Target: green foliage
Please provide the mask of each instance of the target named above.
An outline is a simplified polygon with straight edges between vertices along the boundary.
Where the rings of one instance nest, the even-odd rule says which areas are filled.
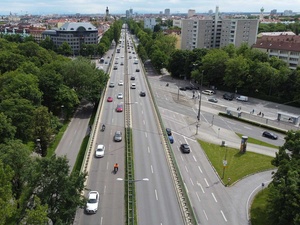
[[[278,166],[278,170],[276,172],[273,176],[273,180],[270,186],[270,191],[268,201],[267,209],[268,215],[272,225],[284,225],[288,224],[291,225],[295,225],[300,223],[300,204],[299,206],[300,198],[300,177],[299,173],[300,163],[300,149],[299,145],[300,141],[300,131],[289,131],[285,139],[285,144],[279,148],[279,152],[277,153],[275,158],[272,162],[273,165]]]
[[[11,216],[12,216],[14,209],[15,211],[16,206],[15,202],[11,199],[13,199],[13,195],[11,186],[11,180],[13,176],[13,172],[8,165],[4,165],[4,164],[0,158],[0,206],[1,204],[0,211],[0,225],[6,225],[7,223],[7,219]]]
[[[251,217],[251,224],[254,225],[263,225],[270,224],[270,222],[266,214],[268,196],[269,192],[269,188],[265,188],[265,189],[259,192],[255,197],[251,206],[251,213],[250,211]]]
[[[4,113],[0,112],[0,143],[5,143],[5,142],[14,138],[16,132],[16,128],[11,124],[11,119],[7,117]]]

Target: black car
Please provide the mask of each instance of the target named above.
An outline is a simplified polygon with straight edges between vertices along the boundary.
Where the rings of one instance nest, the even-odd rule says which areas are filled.
[[[168,136],[171,136],[172,134],[172,132],[170,128],[166,128],[166,132]]]
[[[133,76],[131,76],[131,80],[135,80],[135,77]]]
[[[140,94],[141,97],[145,97],[146,96],[146,92],[145,91],[141,91]]]
[[[278,138],[278,136],[277,135],[273,133],[268,131],[264,131],[262,135],[264,137],[271,138],[269,139],[277,140]]]
[[[190,153],[190,148],[188,144],[181,144],[180,148],[183,153]]]
[[[136,72],[140,72],[140,69],[136,69]]]
[[[234,99],[234,94],[226,93],[223,95],[223,98],[230,101]]]
[[[179,90],[184,91],[186,91],[186,87],[180,87]]]

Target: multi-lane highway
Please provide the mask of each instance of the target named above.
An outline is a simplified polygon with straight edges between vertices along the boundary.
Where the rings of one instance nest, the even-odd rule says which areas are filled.
[[[105,123],[106,127],[104,132],[97,130],[91,158],[89,165],[89,174],[87,184],[87,189],[99,191],[100,195],[99,211],[93,215],[86,215],[83,210],[79,210],[74,224],[108,224],[125,224],[124,189],[124,181],[117,181],[119,177],[124,178],[124,155],[124,142],[114,142],[113,137],[116,130],[124,132],[124,112],[115,112],[118,104],[130,106],[133,136],[135,179],[136,191],[137,220],[139,225],[148,225],[183,224],[182,214],[175,191],[164,149],[163,135],[158,128],[156,115],[145,79],[141,62],[135,63],[136,53],[129,35],[122,31],[121,42],[118,46],[120,53],[115,53],[111,59],[111,52],[105,57],[105,61],[110,62],[112,67],[116,66],[117,70],[112,68],[100,115],[100,124]],[[247,209],[251,195],[263,183],[267,183],[271,178],[271,172],[265,172],[248,177],[232,187],[225,187],[216,174],[196,140],[195,130],[198,100],[191,100],[192,92],[180,92],[180,97],[185,96],[184,101],[176,101],[179,84],[171,83],[167,89],[165,83],[156,78],[150,78],[152,89],[166,127],[172,128],[175,141],[172,148],[176,159],[195,213],[200,224],[228,224],[239,225],[248,223]],[[207,104],[207,99],[203,95],[202,107],[205,109],[201,111],[201,126],[199,130],[203,134],[215,131],[214,127],[219,127],[223,130],[235,131],[258,139],[261,138],[261,129],[236,122],[232,124],[227,120],[216,116],[214,109],[206,110],[211,103]],[[103,144],[106,148],[104,158],[94,158],[94,150],[98,144]],[[188,143],[191,148],[191,154],[182,154],[178,147],[183,143]],[[116,175],[112,173],[113,165],[116,161],[120,164],[119,171]],[[129,98],[117,99],[117,94],[129,91]],[[279,146],[284,142],[282,135],[278,141],[264,140]],[[245,104],[242,110],[249,110],[254,106]],[[106,102],[107,97],[113,97],[113,102]],[[120,81],[127,82],[125,86],[119,85]],[[238,106],[233,104],[228,106],[233,109]],[[145,92],[146,96],[140,96],[141,91]],[[135,89],[128,89],[135,83]],[[115,87],[108,87],[113,82]],[[128,87],[127,91],[123,87]]]

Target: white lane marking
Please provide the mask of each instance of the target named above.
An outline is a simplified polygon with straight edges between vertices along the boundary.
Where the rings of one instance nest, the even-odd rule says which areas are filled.
[[[207,215],[204,209],[203,212],[207,220],[208,220],[208,219]]]
[[[104,193],[103,191],[104,195],[106,191],[106,184],[104,187]]]
[[[227,222],[227,220],[222,210],[220,210],[221,213],[225,221]]]
[[[202,173],[203,173],[199,165],[198,167],[199,171]]]
[[[184,161],[182,154],[181,157],[182,161]]]
[[[145,125],[145,120],[143,120],[143,124]]]
[[[73,138],[69,143],[69,145],[71,145],[73,140]]]
[[[207,186],[209,186],[208,182],[206,178],[204,178],[205,181]]]
[[[194,184],[191,178],[190,179],[190,180],[193,186],[194,186]]]
[[[228,120],[229,121],[225,121],[228,123],[234,125],[236,125],[236,123],[232,122]]]
[[[205,193],[203,188],[201,184],[198,182],[197,181],[197,185],[200,186],[201,189],[203,193]]]
[[[150,153],[150,149],[148,145],[148,153]]]
[[[188,173],[188,169],[186,165],[185,168]]]
[[[199,196],[197,192],[196,191],[196,196],[197,196],[199,203],[201,201]]]
[[[156,188],[155,191],[156,200],[158,200],[158,196]]]
[[[103,224],[103,217],[101,217],[100,224],[101,225]]]
[[[147,133],[145,131],[145,135],[147,139]]]
[[[194,161],[197,162],[197,160],[195,156],[193,154]]]
[[[173,118],[176,118],[175,114],[173,114]]]
[[[153,166],[151,164],[151,169],[152,175],[154,173]]]
[[[108,171],[109,166],[109,162],[107,162],[106,170],[107,169]]]
[[[245,129],[252,130],[252,128],[250,127],[244,126]]]
[[[216,203],[217,201],[217,200],[213,193],[211,193],[215,201]]]

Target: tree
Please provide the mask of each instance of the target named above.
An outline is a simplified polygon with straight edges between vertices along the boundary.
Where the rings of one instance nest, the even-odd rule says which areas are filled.
[[[8,218],[11,217],[16,207],[15,201],[14,201],[12,189],[11,180],[13,176],[13,172],[8,165],[5,165],[0,159],[0,206],[1,204],[0,211],[0,225],[4,225],[8,224]]]
[[[30,101],[33,105],[39,105],[41,104],[41,100],[42,94],[39,89],[38,84],[38,78],[35,76],[31,74],[26,74],[22,72],[14,71],[12,72],[6,73],[1,76],[0,77],[0,99],[4,100],[5,99],[19,98],[23,98]]]
[[[73,55],[72,49],[70,45],[66,42],[63,42],[58,48],[58,53],[66,56],[70,56]]]
[[[35,170],[36,172],[29,179],[28,185],[31,189],[31,194],[38,197],[41,201],[41,205],[48,205],[48,217],[52,220],[54,224],[70,224],[73,220],[78,207],[84,207],[86,200],[81,194],[84,189],[84,183],[86,178],[86,174],[80,173],[70,173],[69,169],[68,160],[64,157],[58,157],[55,155],[49,158],[37,158],[37,162]]]
[[[226,63],[226,68],[224,80],[226,85],[229,87],[234,88],[241,88],[245,86],[251,77],[249,74],[249,65],[247,60],[242,56],[237,56],[239,57],[229,59]]]
[[[32,139],[32,116],[34,109],[34,107],[30,101],[22,98],[16,98],[14,99],[6,99],[0,102],[0,112],[3,112],[7,117],[11,119],[12,123],[13,126],[16,127],[16,132],[15,137],[20,139],[24,141],[28,141]]]
[[[39,139],[40,149],[37,150],[41,151],[37,153],[41,154],[44,158],[47,154],[47,149],[49,144],[51,140],[51,136],[53,133],[52,126],[51,128],[51,123],[52,115],[45,106],[41,106],[37,108],[36,108],[33,113],[32,123],[33,129],[33,136],[37,139]]]
[[[7,117],[4,113],[0,112],[0,144],[3,143],[4,143],[14,138],[16,130],[16,129],[11,123],[11,119]]]
[[[277,153],[275,158],[271,163],[279,168],[273,176],[273,180],[269,187],[270,188],[267,209],[270,221],[275,225],[296,225],[300,223],[300,178],[300,135],[300,131],[289,131],[285,139],[285,144],[279,148],[279,152]],[[289,155],[287,151],[289,151]]]

